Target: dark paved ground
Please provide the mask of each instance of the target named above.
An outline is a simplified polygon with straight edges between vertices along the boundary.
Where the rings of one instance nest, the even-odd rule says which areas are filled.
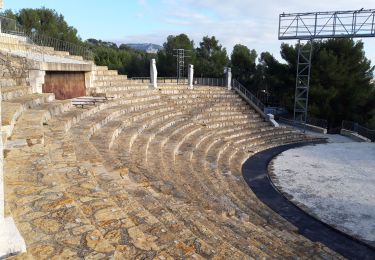
[[[268,174],[268,164],[274,157],[286,150],[310,144],[305,143],[303,144],[293,144],[272,148],[259,153],[248,159],[244,164],[242,170],[244,178],[249,186],[260,200],[299,229],[300,234],[313,241],[320,242],[340,254],[349,259],[375,259],[375,249],[351,237],[336,230],[322,222],[310,216],[290,202],[280,193],[275,189],[270,180]]]

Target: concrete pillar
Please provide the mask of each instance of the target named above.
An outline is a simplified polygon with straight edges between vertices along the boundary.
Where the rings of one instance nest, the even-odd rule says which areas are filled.
[[[225,71],[226,71],[226,81],[228,90],[231,90],[232,88],[232,75],[231,68],[227,67]]]
[[[42,88],[45,81],[45,76],[46,72],[43,70],[29,70],[29,78],[30,86],[32,87],[33,91],[33,93],[43,93]]]
[[[150,86],[153,88],[157,88],[157,72],[156,61],[155,59],[151,59],[150,64]]]
[[[24,240],[18,230],[12,218],[10,217],[5,218],[5,197],[4,188],[3,153],[3,148],[4,150],[2,138],[0,138],[0,259],[6,258],[8,256],[23,252],[26,252],[26,245]],[[1,113],[1,97],[0,100],[0,136],[2,136]],[[0,98],[1,96],[1,87],[0,89]]]
[[[85,72],[85,81],[86,95],[94,95],[96,90],[94,85],[96,74],[94,70],[93,71]]]
[[[193,89],[194,72],[194,65],[190,64],[189,63],[188,70],[188,84],[190,89]]]
[[[267,114],[268,119],[269,123],[270,121],[274,127],[279,127],[279,124],[275,121],[274,116],[273,114]]]

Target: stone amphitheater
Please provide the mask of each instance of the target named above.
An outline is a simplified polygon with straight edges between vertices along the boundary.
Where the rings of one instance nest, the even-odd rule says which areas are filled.
[[[158,88],[150,88],[148,83],[129,79],[106,67],[96,66],[79,58],[46,47],[43,60],[36,54],[26,55],[27,43],[16,38],[11,42],[3,40],[0,53],[2,103],[1,107],[4,153],[5,216],[12,217],[26,244],[27,251],[8,259],[254,259],[342,259],[340,255],[319,243],[310,241],[298,233],[298,229],[262,203],[242,178],[242,165],[248,158],[261,151],[284,144],[316,140],[287,127],[275,127],[263,117],[235,91],[213,86],[196,86],[192,90],[186,85],[178,85],[172,81],[158,84]],[[43,75],[50,70],[85,71],[86,95],[107,97],[105,102],[74,106],[72,99],[56,100],[54,93],[42,93]]]

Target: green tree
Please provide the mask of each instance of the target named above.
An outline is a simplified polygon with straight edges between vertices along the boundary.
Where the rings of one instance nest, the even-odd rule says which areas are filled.
[[[327,119],[331,129],[339,126],[342,120],[349,120],[356,121],[363,124],[369,121],[371,117],[371,111],[370,107],[372,103],[370,100],[373,95],[374,90],[374,86],[371,82],[373,75],[374,68],[364,54],[363,44],[360,40],[356,42],[351,39],[331,39],[327,40],[314,42],[313,51],[312,65],[310,89],[309,112],[311,116]],[[287,62],[291,73],[295,74],[296,68],[297,51],[296,46],[284,45],[282,47],[282,56]],[[291,88],[288,92],[291,98],[294,97]]]
[[[186,52],[186,56],[191,56],[185,60],[186,70],[187,72],[187,67],[188,63],[193,64],[195,60],[194,43],[186,34],[181,34],[176,36],[170,35],[167,37],[167,41],[163,45],[163,49],[158,52],[157,57],[158,74],[161,76],[175,77],[177,73],[177,67],[175,53],[175,49],[184,49]]]
[[[81,43],[81,40],[76,29],[73,27],[68,25],[65,20],[63,15],[59,14],[54,10],[45,8],[35,9],[30,9],[22,9],[17,13],[15,15],[17,20],[24,28],[28,33],[34,31],[37,33],[45,35],[61,40],[74,43]]]
[[[253,80],[252,91],[257,94],[261,98],[263,102],[268,103],[274,105],[284,106],[292,108],[293,106],[293,99],[290,99],[294,92],[295,78],[294,71],[286,64],[282,64],[276,59],[268,52],[262,52],[259,58],[259,61],[256,67],[255,75]]]
[[[211,37],[205,36],[200,43],[199,46],[196,50],[196,67],[195,72],[197,77],[201,76],[204,77],[222,77],[224,72],[224,67],[229,64],[229,59],[227,55],[226,49],[222,47],[217,39],[213,36]]]
[[[251,85],[252,80],[256,71],[256,62],[257,54],[255,50],[251,50],[247,47],[240,44],[234,46],[231,56],[231,64],[233,76],[235,78],[247,86]]]

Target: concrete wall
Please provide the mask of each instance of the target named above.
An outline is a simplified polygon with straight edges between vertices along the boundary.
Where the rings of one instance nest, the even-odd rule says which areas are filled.
[[[43,85],[43,93],[54,93],[56,98],[56,99],[60,100],[69,99],[77,97],[86,95],[85,78],[85,72],[75,72],[53,71],[47,71],[45,77],[45,81]]]

